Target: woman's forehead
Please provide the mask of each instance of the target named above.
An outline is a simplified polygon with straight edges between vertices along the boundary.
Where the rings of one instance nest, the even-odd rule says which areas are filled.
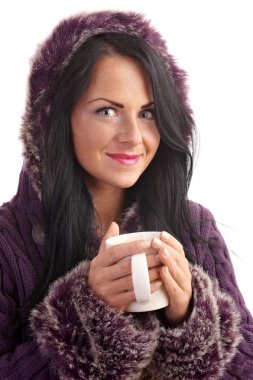
[[[100,59],[95,65],[89,85],[84,95],[86,100],[90,101],[96,98],[108,98],[116,102],[120,102],[120,99],[129,96],[133,99],[140,96],[144,97],[143,104],[151,102],[153,98],[151,82],[147,73],[140,63],[135,60],[128,57],[117,55],[112,56],[108,55]]]

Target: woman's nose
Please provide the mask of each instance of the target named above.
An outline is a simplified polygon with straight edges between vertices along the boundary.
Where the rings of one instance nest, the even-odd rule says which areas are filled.
[[[128,144],[137,145],[141,143],[142,143],[142,135],[138,121],[139,120],[135,117],[129,117],[126,119],[122,120],[122,125],[119,132],[118,137],[118,141],[123,144]]]

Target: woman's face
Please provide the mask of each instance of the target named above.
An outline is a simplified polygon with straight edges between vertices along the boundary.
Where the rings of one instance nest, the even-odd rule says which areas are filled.
[[[134,60],[118,55],[104,57],[97,62],[88,89],[75,106],[71,115],[71,124],[75,154],[80,164],[89,175],[89,182],[92,187],[100,188],[108,185],[120,189],[132,187],[152,160],[157,150],[160,140],[154,117],[153,95],[150,80],[141,65]]]

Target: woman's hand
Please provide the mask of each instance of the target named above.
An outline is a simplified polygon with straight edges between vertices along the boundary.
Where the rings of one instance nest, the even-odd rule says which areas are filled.
[[[133,289],[133,284],[131,272],[131,260],[119,261],[126,257],[146,250],[151,247],[151,242],[145,241],[136,241],[117,245],[106,248],[105,244],[105,240],[111,237],[119,235],[119,226],[114,222],[113,222],[106,233],[101,243],[98,254],[91,262],[88,277],[88,283],[95,295],[109,305],[119,310],[124,311],[131,302],[135,301],[135,297]],[[152,253],[147,256],[151,289],[152,293],[162,286],[162,282],[160,276],[161,263],[158,263],[156,259],[157,253]]]
[[[191,274],[188,261],[185,256],[183,248],[179,241],[166,232],[162,232],[159,239],[155,238],[152,242],[152,247],[156,249],[159,255],[159,259],[163,265],[160,271],[160,275],[169,296],[169,304],[165,309],[165,314],[170,324],[177,325],[185,320],[189,315],[192,296]]]

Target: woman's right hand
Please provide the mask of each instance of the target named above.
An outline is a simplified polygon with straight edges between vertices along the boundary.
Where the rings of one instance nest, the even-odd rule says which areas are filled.
[[[133,289],[133,284],[131,272],[131,260],[119,261],[126,257],[137,253],[141,253],[151,247],[151,242],[136,241],[124,243],[106,248],[105,241],[110,237],[119,235],[119,227],[117,223],[113,222],[107,231],[101,243],[98,254],[91,262],[88,277],[88,284],[96,296],[112,307],[119,310],[124,311],[131,302],[135,301],[135,295]],[[151,289],[152,293],[162,286],[162,282],[160,276],[161,263],[159,260],[157,253],[151,253],[147,255],[147,259]],[[145,243],[145,248],[143,245]]]

